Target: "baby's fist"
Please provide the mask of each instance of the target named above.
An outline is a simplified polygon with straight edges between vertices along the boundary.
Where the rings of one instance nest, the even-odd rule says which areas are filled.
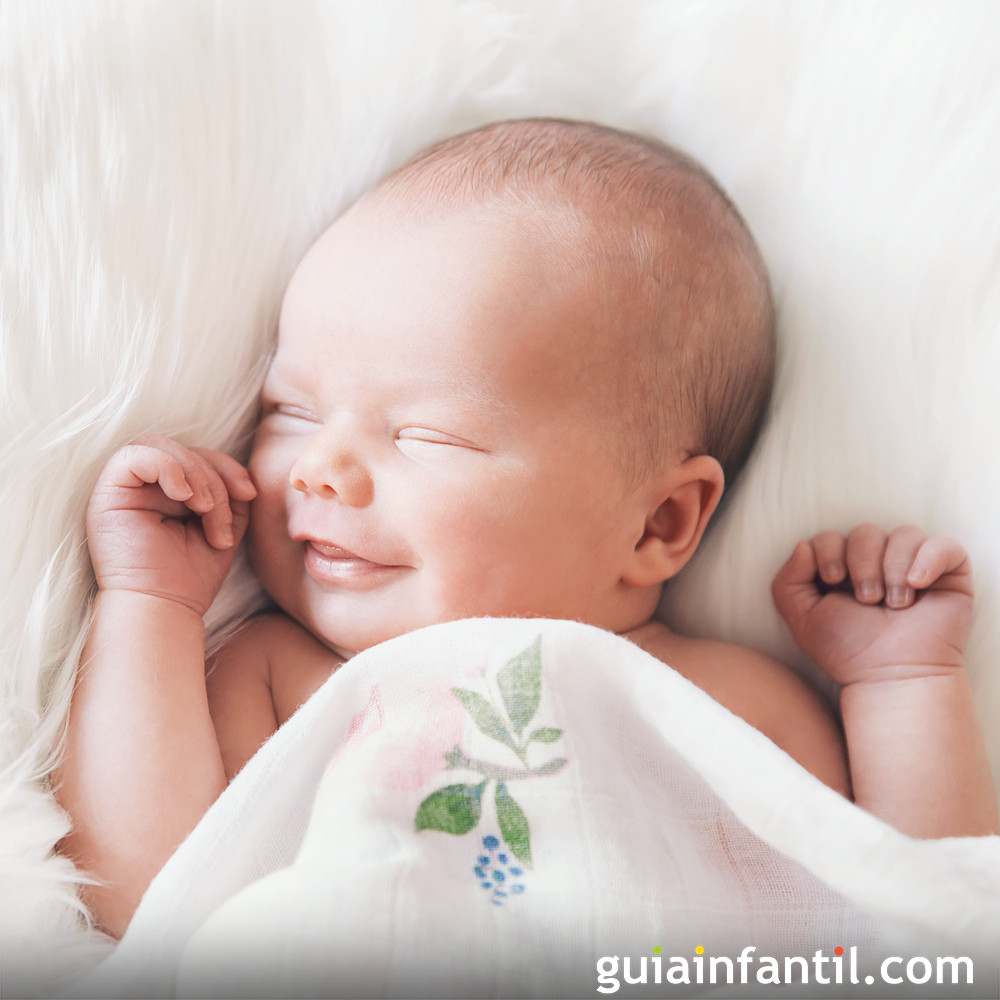
[[[220,588],[248,522],[250,501],[257,493],[244,467],[222,452],[185,447],[173,439],[148,434],[114,453],[100,473],[86,512],[88,545],[97,581],[102,590],[127,590],[175,601],[203,615]]]
[[[901,526],[890,533],[875,524],[864,524],[845,535],[832,531],[822,532],[806,542],[799,542],[772,582],[772,593],[777,607],[801,648],[838,682],[843,684],[932,674],[961,667],[971,619],[973,591],[971,565],[961,544],[946,536],[928,537],[919,527]]]

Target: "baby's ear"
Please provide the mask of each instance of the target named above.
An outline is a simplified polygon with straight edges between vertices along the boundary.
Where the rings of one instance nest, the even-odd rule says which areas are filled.
[[[710,518],[718,506],[724,488],[724,473],[717,460],[707,455],[699,455],[687,459],[661,477],[651,493],[644,533],[630,555],[628,568],[621,580],[630,586],[646,587],[661,583],[677,574],[697,549]]]

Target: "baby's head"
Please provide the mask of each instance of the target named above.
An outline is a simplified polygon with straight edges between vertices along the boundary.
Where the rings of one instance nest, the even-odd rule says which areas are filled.
[[[250,465],[259,493],[251,514],[250,549],[260,579],[280,606],[333,648],[350,653],[426,624],[479,615],[572,618],[621,632],[649,620],[663,586],[691,557],[723,490],[748,455],[769,399],[774,359],[773,313],[765,270],[746,226],[712,179],[687,157],[652,141],[589,124],[532,120],[501,123],[441,142],[394,172],[329,228],[306,255],[288,288]]]

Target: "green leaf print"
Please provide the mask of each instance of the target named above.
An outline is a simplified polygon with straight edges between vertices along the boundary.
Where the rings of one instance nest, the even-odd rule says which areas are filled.
[[[495,801],[498,820],[502,837],[513,854],[524,864],[530,868],[532,864],[530,844],[530,831],[528,821],[522,809],[509,794],[505,782],[499,782],[496,791]]]
[[[530,735],[529,740],[544,743],[552,743],[559,739],[562,735],[562,730],[557,728],[549,727],[545,727],[534,730]]]
[[[555,758],[534,769],[533,776],[537,777],[550,776],[559,772],[567,762],[567,758]]]
[[[497,683],[504,701],[504,706],[510,719],[516,734],[520,736],[525,726],[531,721],[539,705],[541,686],[541,635],[529,647],[510,660],[497,672]]]
[[[462,688],[452,688],[452,692],[460,700],[480,731],[517,752],[517,748],[514,740],[501,717],[488,700],[476,692]]]
[[[418,808],[415,820],[416,830],[430,829],[463,836],[475,827],[481,817],[481,798],[486,782],[475,785],[450,785],[435,792],[425,798]]]
[[[512,761],[495,761],[469,755],[458,742],[442,754],[448,771],[468,771],[478,776],[479,784],[453,784],[432,793],[419,804],[415,820],[416,830],[436,830],[461,836],[472,831],[482,821],[482,799],[490,783],[495,783],[496,832],[480,831],[480,844],[470,873],[475,876],[477,894],[495,906],[503,906],[526,892],[525,869],[533,868],[531,833],[527,815],[508,790],[511,782],[556,776],[568,763],[565,757],[555,757],[536,766],[533,759],[546,753],[532,748],[532,744],[552,745],[564,737],[564,731],[554,726],[529,725],[539,710],[542,678],[542,642],[539,634],[527,649],[506,661],[494,676],[494,687],[486,680],[486,695],[461,687],[450,688],[480,732],[514,752],[521,766],[513,766]],[[535,832],[544,837],[545,825]]]

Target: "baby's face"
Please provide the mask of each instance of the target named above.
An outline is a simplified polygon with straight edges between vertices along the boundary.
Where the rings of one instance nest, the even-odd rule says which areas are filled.
[[[445,211],[417,221],[364,202],[334,224],[309,251],[290,284],[283,303],[277,353],[265,382],[262,419],[254,441],[249,469],[260,494],[253,503],[249,542],[255,569],[276,603],[332,648],[348,654],[428,624],[472,616],[539,616],[577,619],[615,630],[633,625],[621,619],[623,557],[639,540],[645,515],[640,498],[618,470],[595,412],[613,356],[596,331],[596,311],[572,270],[549,266],[561,248],[526,225],[493,214]]]

